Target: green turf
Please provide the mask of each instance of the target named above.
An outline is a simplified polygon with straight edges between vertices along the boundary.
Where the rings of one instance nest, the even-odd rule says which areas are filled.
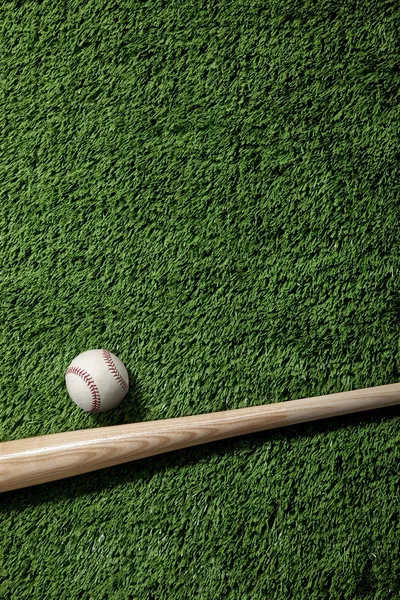
[[[289,0],[63,2],[3,1],[0,7],[0,190],[0,407],[2,440],[116,423],[180,416],[390,383],[399,379],[400,347],[399,55],[400,8],[394,0],[341,1]],[[400,442],[398,410],[392,409],[270,432],[159,457],[0,496],[0,599],[62,599],[339,600],[400,599]],[[130,372],[132,391],[119,409],[104,416],[87,416],[68,400],[62,372],[77,353],[93,347],[106,347],[121,357]]]

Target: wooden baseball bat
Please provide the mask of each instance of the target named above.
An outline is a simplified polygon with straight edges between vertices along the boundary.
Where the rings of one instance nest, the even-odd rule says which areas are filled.
[[[400,404],[400,382],[388,385],[252,407],[178,418],[74,431],[0,443],[0,491],[7,491],[52,481],[171,451],[232,437],[305,422]]]

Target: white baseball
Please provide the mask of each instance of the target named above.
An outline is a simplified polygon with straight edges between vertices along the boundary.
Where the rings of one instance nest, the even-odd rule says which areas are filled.
[[[127,394],[129,387],[129,380],[127,371],[121,360],[106,349],[96,349],[84,352],[77,356],[71,363],[65,373],[66,386],[70,397],[79,407],[88,412],[105,412],[117,406]]]

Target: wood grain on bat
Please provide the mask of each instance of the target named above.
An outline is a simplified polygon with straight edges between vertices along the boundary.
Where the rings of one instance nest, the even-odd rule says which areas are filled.
[[[6,491],[60,479],[127,462],[196,445],[232,437],[324,418],[388,406],[400,403],[400,383],[384,386],[253,407],[179,418],[75,431],[0,443],[0,491]]]

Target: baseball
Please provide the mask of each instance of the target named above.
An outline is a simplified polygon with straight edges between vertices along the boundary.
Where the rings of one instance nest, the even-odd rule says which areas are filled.
[[[121,360],[106,349],[96,349],[80,353],[71,363],[65,372],[65,380],[68,393],[70,397],[79,407],[88,412],[94,413],[105,412],[117,406],[127,394],[129,387],[129,380],[127,371]]]

